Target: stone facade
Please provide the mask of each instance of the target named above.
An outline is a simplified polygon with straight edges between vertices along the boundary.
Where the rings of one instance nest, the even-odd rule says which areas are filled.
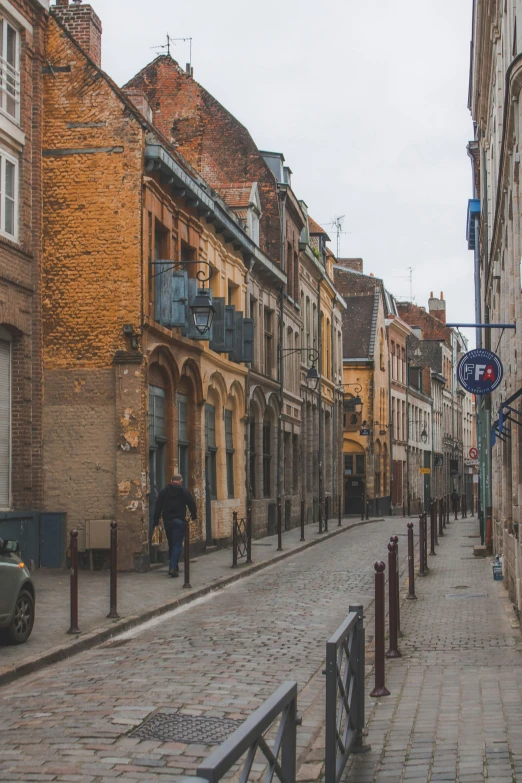
[[[521,230],[520,135],[522,72],[522,21],[520,4],[512,0],[502,3],[496,0],[488,4],[477,3],[473,9],[473,39],[470,78],[469,106],[474,124],[474,138],[467,147],[472,164],[474,189],[468,211],[467,239],[470,250],[474,250],[477,322],[517,324],[522,316],[521,275]],[[521,339],[518,328],[503,331],[497,329],[479,330],[478,344],[497,353],[504,367],[503,381],[492,393],[477,399],[477,414],[480,430],[480,488],[483,516],[482,534],[489,549],[504,554],[504,585],[518,610],[522,608],[520,581],[522,554],[519,541],[519,526],[522,519],[522,475],[520,414],[522,410],[520,391],[522,387]],[[506,422],[507,433],[499,429],[498,422],[503,403],[508,404],[519,413],[511,412],[512,422]]]

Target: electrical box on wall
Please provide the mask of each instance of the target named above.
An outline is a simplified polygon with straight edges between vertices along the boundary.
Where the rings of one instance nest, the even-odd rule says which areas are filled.
[[[110,549],[110,519],[104,519],[100,520],[87,520],[85,530],[85,547],[87,550],[98,549]]]

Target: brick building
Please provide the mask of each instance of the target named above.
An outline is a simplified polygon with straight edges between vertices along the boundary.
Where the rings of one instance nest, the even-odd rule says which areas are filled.
[[[157,491],[177,469],[196,498],[199,516],[191,531],[195,544],[230,538],[233,511],[245,514],[245,391],[248,318],[247,269],[252,266],[285,280],[254,242],[257,191],[252,190],[252,222],[246,227],[218,193],[211,188],[152,123],[153,112],[142,92],[119,89],[100,68],[100,22],[91,7],[63,1],[53,9],[47,32],[46,55],[50,68],[44,85],[45,131],[43,161],[45,235],[44,275],[45,503],[67,512],[68,528],[80,529],[80,549],[87,548],[100,520],[106,533],[110,518],[119,521],[120,566],[145,568],[149,559],[150,518]],[[209,277],[209,267],[213,273],[209,282],[216,313],[211,341],[197,334],[187,305],[197,284],[196,273]],[[225,328],[225,312],[232,317],[233,345]]]
[[[304,494],[310,516],[325,512],[327,499],[339,495],[339,487],[333,483],[338,471],[338,454],[325,445],[333,443],[335,380],[333,376],[332,330],[340,331],[339,311],[333,316],[334,308],[341,307],[328,272],[325,247],[320,251],[318,235],[311,231],[305,205],[296,198],[292,188],[291,173],[281,153],[259,150],[247,129],[168,55],[158,57],[141,71],[126,85],[126,90],[139,90],[152,108],[154,124],[169,138],[175,139],[177,148],[247,225],[254,221],[258,246],[271,260],[271,266],[250,265],[247,279],[249,312],[256,325],[255,351],[247,382],[248,418],[248,487],[256,534],[275,531],[278,500],[285,528],[299,523],[301,498]],[[321,382],[318,391],[309,393],[304,382],[309,363],[302,336],[304,324],[303,307],[307,294],[311,303],[308,329],[316,335],[309,343],[320,355]],[[252,192],[256,192],[255,205],[247,200]],[[324,443],[323,457],[315,446]],[[309,285],[314,293],[303,293]],[[319,295],[317,282],[323,280]]]
[[[1,65],[3,75],[0,87],[0,422],[0,536],[18,535],[22,520],[27,521],[26,530],[34,528],[37,552],[39,513],[42,507],[42,403],[41,262],[42,216],[41,209],[42,81],[45,68],[44,36],[48,7],[48,0],[4,0],[0,5]]]

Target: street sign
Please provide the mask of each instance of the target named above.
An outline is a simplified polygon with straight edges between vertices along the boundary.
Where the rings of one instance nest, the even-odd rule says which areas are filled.
[[[478,457],[478,452],[477,448],[473,447],[472,446],[469,450],[469,458],[473,460],[476,460]]]
[[[430,468],[422,467],[420,469],[420,474],[427,475],[428,475],[431,473],[431,469]]]
[[[473,394],[482,395],[490,392],[497,388],[501,381],[503,376],[503,369],[502,364],[497,355],[485,349],[474,349],[465,354],[460,360],[457,369],[457,377],[460,384],[464,389]]]
[[[479,460],[477,459],[464,459],[464,462],[465,466],[478,466],[479,464]]]
[[[361,429],[360,431],[360,435],[363,436],[367,436],[370,434],[370,430],[368,429]]]

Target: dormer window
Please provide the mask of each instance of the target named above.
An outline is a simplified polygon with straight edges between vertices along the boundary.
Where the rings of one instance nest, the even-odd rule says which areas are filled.
[[[259,223],[261,214],[261,204],[259,196],[258,186],[257,182],[253,182],[251,189],[247,217],[247,231],[254,244],[259,245],[260,235]]]
[[[20,37],[18,32],[6,19],[0,18],[0,109],[18,122],[20,118],[20,67],[19,63]]]

